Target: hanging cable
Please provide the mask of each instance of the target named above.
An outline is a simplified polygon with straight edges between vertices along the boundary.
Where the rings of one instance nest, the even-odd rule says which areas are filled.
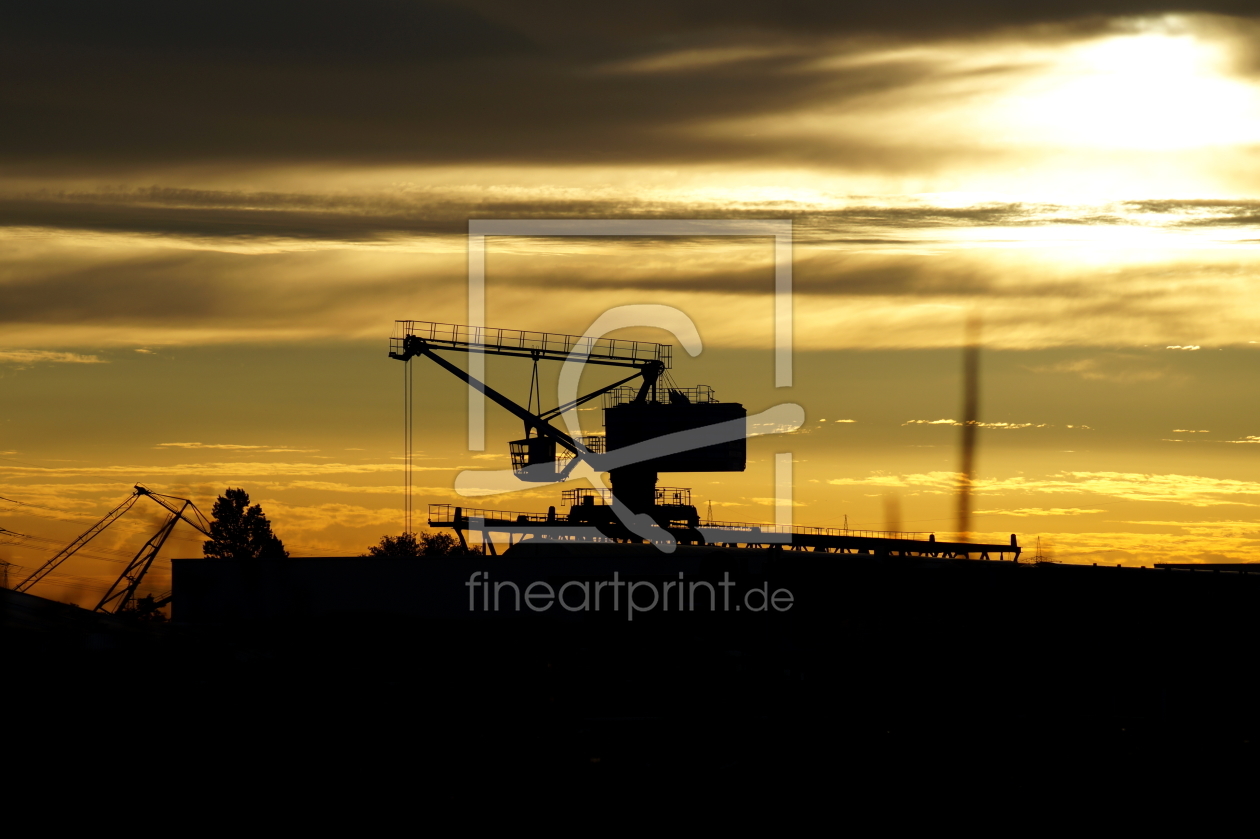
[[[413,472],[412,466],[413,460],[413,381],[411,359],[406,359],[404,366],[404,524],[404,533],[413,533],[413,508],[412,494]]]
[[[532,354],[533,362],[529,395],[527,405],[527,412],[534,414],[542,414],[542,401],[538,369],[539,353],[535,350]],[[534,430],[527,421],[525,428],[526,438],[533,436]]]

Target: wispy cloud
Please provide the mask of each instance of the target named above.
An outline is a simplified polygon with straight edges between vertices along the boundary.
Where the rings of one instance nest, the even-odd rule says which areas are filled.
[[[1253,523],[1250,528],[1212,523],[1197,527],[1182,527],[1173,532],[1149,532],[1150,523],[1134,522],[1142,526],[1145,532],[1107,531],[1081,532],[1042,532],[1043,542],[1053,544],[1052,555],[1055,560],[1078,564],[1096,564],[1151,565],[1162,562],[1250,562],[1255,560],[1260,534]],[[1026,536],[1020,540],[1028,557],[1032,552],[1032,539]],[[1001,534],[992,534],[984,538],[1000,538]]]
[[[259,486],[272,491],[295,490],[309,490],[356,494],[401,495],[403,491],[401,484],[364,486],[338,482],[297,480],[288,482],[260,482]],[[458,497],[452,486],[412,486],[413,492],[422,495],[434,495]]]
[[[291,504],[275,499],[268,498],[260,501],[261,505],[275,525],[276,533],[284,540],[286,532],[299,539],[306,533],[326,530],[333,527],[360,528],[375,527],[391,533],[401,531],[403,518],[402,508],[371,508],[345,503],[332,503],[304,506]],[[367,544],[362,550],[366,552]]]
[[[24,365],[28,364],[45,363],[98,364],[107,362],[95,355],[86,355],[68,352],[33,350],[0,350],[0,363]]]
[[[1180,531],[1198,536],[1241,539],[1260,540],[1260,525],[1255,521],[1239,521],[1233,520],[1211,521],[1140,520],[1116,522],[1120,524],[1139,525],[1176,528]]]
[[[457,317],[458,302],[445,278],[457,269],[458,221],[489,206],[511,218],[545,214],[552,205],[523,189],[514,210],[434,193],[380,197],[380,202],[407,204],[416,218],[429,218],[434,205],[453,216],[443,231],[387,225],[369,235],[360,229],[375,198],[363,195],[364,208],[333,194],[293,198],[317,226],[284,239],[285,219],[270,217],[266,196],[149,195],[146,203],[123,196],[67,195],[57,199],[78,219],[78,200],[100,212],[115,198],[145,220],[169,223],[172,229],[120,232],[105,218],[109,247],[83,247],[83,237],[48,219],[42,234],[0,247],[0,269],[13,279],[0,283],[0,323],[23,345],[124,346],[230,342],[257,339],[296,341],[327,334],[358,338],[376,333],[382,308],[406,309],[419,281],[440,317]],[[1119,261],[1102,284],[1071,260],[1080,247],[1051,248],[1034,238],[1017,247],[984,248],[967,238],[986,223],[975,211],[920,204],[906,207],[849,207],[796,215],[802,238],[794,260],[794,294],[811,302],[797,313],[801,349],[949,347],[957,344],[957,311],[984,302],[987,346],[1006,348],[1097,345],[1103,335],[1116,344],[1163,348],[1170,335],[1210,335],[1224,345],[1254,338],[1254,326],[1241,309],[1220,302],[1238,296],[1237,250],[1210,252],[1195,261],[1173,254],[1156,265]],[[499,305],[556,323],[562,318],[581,319],[629,291],[660,291],[693,311],[721,311],[731,315],[704,327],[708,346],[750,346],[749,322],[764,317],[763,297],[770,289],[762,268],[728,242],[681,248],[656,241],[618,244],[645,257],[612,260],[605,243],[566,243],[564,270],[557,273],[555,244],[521,242],[496,265]],[[629,186],[615,195],[556,198],[565,218],[711,211],[714,217],[740,217],[780,207],[771,200],[741,202],[728,194],[709,202],[686,190],[641,206]],[[1170,377],[1175,353],[1160,351],[1069,360],[1040,370],[1100,380],[1138,382]],[[239,213],[264,216],[246,222],[230,217],[199,227],[177,204],[241,203]],[[1027,231],[1044,230],[1028,216]],[[1007,207],[1007,215],[1033,211]],[[543,286],[561,294],[540,296]]]
[[[401,468],[397,463],[374,464],[255,462],[220,462],[156,466],[152,465],[116,465],[57,467],[23,467],[0,462],[0,474],[36,477],[119,475],[132,479],[138,476],[174,476],[228,478],[393,472],[398,473]],[[415,471],[455,471],[460,467],[428,467],[414,466]]]
[[[1037,366],[1029,368],[1034,373],[1064,373],[1076,375],[1083,379],[1094,381],[1107,381],[1126,384],[1160,380],[1169,377],[1170,369],[1155,359],[1129,353],[1111,353],[1100,356],[1064,361],[1051,365]]]
[[[1065,508],[1048,508],[1032,507],[1031,508],[976,510],[975,515],[1003,515],[1024,517],[1031,516],[1070,516],[1103,513],[1108,511],[1099,509]]]
[[[1027,494],[1090,494],[1127,500],[1168,502],[1200,507],[1231,505],[1260,506],[1260,482],[1221,479],[1190,475],[1105,472],[1065,472],[1041,478],[977,479],[974,483],[975,492],[986,495]],[[931,472],[905,475],[875,475],[862,479],[842,478],[828,480],[830,484],[845,486],[916,487],[929,494],[953,494],[960,476],[952,472]]]
[[[217,444],[206,444],[198,442],[173,442],[159,444],[154,448],[205,449],[255,451],[262,453],[308,453],[320,451],[317,449],[303,449],[274,447],[263,445]]]
[[[977,421],[970,424],[980,428],[1007,430],[1021,429],[1033,427],[1038,428],[1051,427],[1047,423],[1030,423],[985,422]],[[902,423],[902,426],[919,424],[932,425],[946,425],[962,427],[965,423],[951,419],[940,419],[936,420],[912,420]]]

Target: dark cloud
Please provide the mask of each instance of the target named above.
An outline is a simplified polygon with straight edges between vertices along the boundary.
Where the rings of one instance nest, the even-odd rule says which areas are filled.
[[[236,196],[238,204],[224,204],[225,194],[186,190],[156,190],[81,196],[71,200],[40,197],[0,199],[0,226],[29,226],[102,232],[147,234],[199,238],[220,238],[360,241],[375,240],[404,234],[455,233],[466,231],[467,222],[430,205],[427,213],[414,206],[382,206],[383,202],[344,202],[316,207],[303,196],[260,195]],[[179,202],[156,200],[178,196]]]
[[[768,210],[792,208],[758,206],[689,210],[672,203],[562,199],[533,196],[526,200],[442,200],[423,195],[347,196],[151,188],[147,189],[46,193],[0,198],[0,225],[203,238],[222,238],[363,241],[383,240],[403,235],[466,233],[468,218],[580,218],[605,216],[638,217],[763,218]],[[889,208],[863,207],[827,213],[796,213],[798,236],[804,240],[850,244],[892,244],[899,241],[896,231],[916,228],[1029,223],[1022,204],[979,208]],[[889,236],[855,235],[855,230],[886,227]]]
[[[39,277],[0,285],[0,303],[7,323],[140,323],[148,321],[188,319],[212,320],[271,303],[266,286],[257,293],[246,288],[246,283],[233,282],[232,269],[245,261],[239,257],[188,253],[172,256],[111,261],[86,267],[52,270]]]
[[[1260,201],[1240,200],[1152,200],[1124,202],[1123,206],[1135,212],[1177,216],[1173,224],[1189,227],[1212,226],[1253,226],[1260,222]]]
[[[12,129],[0,135],[0,167],[13,171],[93,171],[204,162],[499,163],[605,163],[779,160],[806,164],[841,158],[852,165],[894,166],[908,158],[930,163],[933,152],[927,137],[921,149],[795,142],[693,129],[727,120],[786,113],[820,102],[831,106],[934,76],[940,68],[912,58],[839,72],[816,69],[814,62],[875,41],[966,35],[1037,23],[1053,24],[1020,36],[1046,38],[1108,25],[1108,16],[1181,9],[1166,2],[895,4],[656,2],[621,8],[565,2],[536,4],[373,0],[357,3],[200,0],[189,2],[63,0],[8,6],[0,23],[0,104]],[[648,73],[615,71],[623,63],[672,51],[758,47],[745,58],[687,64]],[[1229,12],[1240,4],[1206,3],[1198,10]]]
[[[427,289],[425,302],[439,285],[458,297],[463,288],[451,285],[444,273],[424,272],[420,265],[361,267],[351,276],[342,276],[346,263],[329,259],[327,253],[240,254],[187,250],[54,263],[42,258],[38,264],[9,263],[10,280],[0,283],[0,323],[110,326],[291,328],[356,318],[358,312],[410,312],[421,289]],[[1065,284],[1043,276],[1025,276],[1017,287],[1005,282],[1000,268],[964,258],[946,259],[913,255],[859,255],[832,253],[799,253],[794,266],[794,292],[801,297],[819,295],[847,297],[900,296],[909,299],[1074,296],[1087,281],[1079,277]],[[579,264],[538,254],[515,260],[493,259],[492,285],[498,288],[535,288],[553,293],[594,294],[604,291],[738,294],[764,298],[774,286],[770,266],[743,267],[741,263],[683,260],[665,267],[628,264],[619,248],[613,258],[587,258]],[[1115,305],[1114,295],[1099,291],[1098,298],[1078,303],[1101,312]]]
[[[648,0],[629,6],[568,0],[523,4],[509,0],[467,0],[458,3],[429,0],[360,0],[352,5],[331,0],[189,0],[176,4],[154,0],[48,0],[38,3],[9,3],[0,19],[0,41],[68,54],[73,50],[102,50],[135,57],[261,59],[292,62],[414,63],[536,51],[542,47],[580,54],[596,49],[631,54],[653,48],[716,44],[790,36],[963,34],[1031,24],[1082,21],[1082,26],[1102,26],[1107,18],[1175,12],[1254,14],[1254,5],[1238,0],[1201,0],[1191,6],[1175,0],[1059,0],[1013,4],[994,0],[946,3],[922,1],[885,4],[836,3],[825,0]]]
[[[44,252],[7,258],[5,276],[0,283],[0,324],[107,325],[280,328],[335,321],[353,312],[409,311],[422,288],[427,306],[438,287],[458,297],[463,287],[449,282],[451,269],[459,277],[463,260],[453,254],[435,271],[432,262],[398,260],[367,264],[337,258],[326,251],[240,254],[209,250],[164,249],[97,254],[90,248],[50,257]],[[769,264],[747,267],[737,259],[710,261],[703,242],[692,243],[701,258],[681,258],[644,266],[625,258],[624,244],[652,249],[653,240],[634,237],[602,255],[547,254],[547,250],[516,258],[492,255],[492,282],[498,287],[545,289],[554,293],[590,294],[603,291],[716,292],[765,297],[774,284]],[[799,249],[794,267],[794,291],[799,295],[932,297],[937,296],[1049,296],[1065,294],[1064,287],[1045,277],[1025,276],[1018,288],[1004,283],[1001,269],[975,260],[904,254],[857,254]]]
[[[136,57],[95,61],[54,59],[19,49],[0,54],[0,99],[12,123],[23,129],[0,135],[0,164],[13,172],[103,171],[194,162],[261,163],[341,162],[371,164],[533,163],[575,165],[764,159],[783,155],[783,141],[731,132],[697,134],[695,129],[720,121],[798,110],[822,99],[833,105],[930,76],[934,69],[919,60],[861,69],[841,75],[795,67],[816,54],[809,48],[803,54],[667,74],[614,73],[562,56],[505,56],[400,66],[259,64],[218,58],[159,61]],[[792,159],[836,153],[835,143],[820,143],[818,148],[793,149]],[[898,156],[879,150],[860,152],[878,159]]]
[[[1204,12],[1224,14],[1254,14],[1255,6],[1242,0],[1208,0],[1189,4],[1183,0],[1036,0],[1014,3],[1003,0],[975,0],[943,3],[925,0],[891,3],[859,3],[822,0],[656,0],[634,4],[633,11],[617,4],[591,4],[576,0],[551,0],[524,5],[507,0],[472,0],[469,4],[490,19],[502,21],[530,34],[540,42],[586,36],[613,40],[681,37],[698,33],[762,32],[856,34],[966,33],[1004,27],[1081,20],[1097,25],[1104,18],[1177,12]]]
[[[390,317],[405,316],[460,323],[465,304],[465,260],[455,247],[436,250],[297,244],[293,250],[232,252],[131,238],[125,242],[38,236],[7,239],[0,263],[0,327],[36,347],[99,347],[101,342],[139,344],[232,341],[251,334],[262,340],[333,340],[387,331]],[[935,246],[881,247],[895,238],[858,249],[799,243],[793,258],[795,304],[804,340],[849,346],[944,346],[952,343],[963,306],[978,306],[986,310],[986,333],[997,345],[1022,347],[1068,344],[1244,344],[1256,334],[1244,308],[1226,305],[1251,266],[1242,261],[1204,264],[1199,253],[1182,262],[1117,266],[1058,265],[1051,259],[968,245],[960,248],[942,236]],[[590,311],[631,302],[665,302],[721,319],[730,310],[733,324],[750,311],[764,311],[774,284],[769,242],[655,240],[635,236],[605,248],[590,240],[488,247],[489,298],[514,318],[588,322]]]
[[[1064,285],[1045,277],[1026,277],[1018,287],[1005,283],[1000,268],[964,258],[947,259],[911,254],[848,254],[836,252],[806,252],[799,248],[793,263],[793,291],[797,296],[818,295],[850,297],[895,296],[926,299],[933,297],[1031,297],[1063,295]],[[578,273],[569,281],[575,290],[595,289],[666,292],[716,292],[764,297],[774,285],[769,266],[742,267],[686,265],[670,271],[654,266],[647,270],[592,270]],[[547,263],[534,270],[517,270],[498,281],[518,287],[530,285],[557,290],[566,286],[566,273]]]
[[[931,245],[924,233],[970,227],[999,229],[1047,225],[1104,225],[1141,223],[1144,216],[1158,216],[1157,224],[1171,226],[1252,226],[1260,217],[1260,201],[1130,201],[1102,207],[1067,206],[1014,202],[958,207],[935,206],[929,203],[894,207],[837,198],[854,205],[824,212],[789,201],[744,202],[724,205],[706,203],[699,207],[685,201],[556,197],[564,191],[527,190],[528,196],[516,198],[485,189],[483,199],[440,189],[367,193],[250,192],[152,187],[69,191],[41,191],[0,196],[0,225],[199,238],[283,239],[342,242],[383,241],[401,236],[466,233],[469,218],[582,218],[615,216],[622,218],[738,218],[793,217],[796,241],[813,245]]]
[[[49,0],[37,3],[7,4],[0,42],[23,47],[36,46],[66,59],[83,49],[130,60],[182,61],[200,59],[330,64],[403,62],[418,64],[454,58],[472,58],[531,50],[529,39],[510,28],[488,21],[469,8],[424,0],[358,0],[352,5],[331,0],[183,0],[176,4],[155,0]]]
[[[0,284],[0,321],[6,324],[113,325],[155,326],[300,328],[307,322],[336,320],[336,315],[371,304],[386,310],[404,307],[416,290],[415,274],[358,276],[337,283],[338,266],[322,254],[238,254],[186,251],[182,252],[92,260],[89,264],[62,263],[33,266],[17,263],[16,278]]]

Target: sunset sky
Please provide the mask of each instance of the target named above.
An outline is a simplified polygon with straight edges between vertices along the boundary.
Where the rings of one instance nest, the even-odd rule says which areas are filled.
[[[0,31],[0,319],[0,552],[19,579],[142,484],[209,508],[225,487],[241,486],[262,506],[292,555],[353,555],[402,528],[402,369],[386,352],[395,319],[465,323],[469,219],[791,219],[794,229],[795,385],[774,388],[772,240],[761,238],[489,239],[486,322],[495,327],[581,333],[607,308],[643,302],[677,306],[697,323],[705,348],[696,359],[676,350],[673,377],[758,411],[788,401],[806,409],[801,433],[752,439],[745,474],[662,474],[661,485],[693,487],[696,505],[721,520],[772,521],[774,453],[793,452],[797,524],[952,533],[961,407],[961,345],[968,316],[983,321],[976,536],[1043,544],[1064,562],[1257,561],[1260,536],[1260,18],[1236,16],[1243,3],[906,3],[856,9],[816,2],[640,2],[614,11],[576,2],[187,2],[61,0],[7,10]],[[504,468],[520,424],[491,406],[484,453],[467,451],[463,385],[431,364],[415,362],[418,501],[539,512],[560,501],[557,486],[472,501],[451,489],[460,470]],[[41,593],[91,603],[162,518],[143,503]],[[525,400],[529,363],[491,358],[490,384]],[[199,556],[200,539],[186,529],[164,554]],[[613,381],[616,373],[591,371],[583,384]]]

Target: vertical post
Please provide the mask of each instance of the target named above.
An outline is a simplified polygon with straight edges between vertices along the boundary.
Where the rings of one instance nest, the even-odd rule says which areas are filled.
[[[979,405],[979,364],[980,320],[973,314],[967,321],[963,357],[963,415],[961,431],[961,450],[957,516],[957,529],[960,541],[968,541],[971,531],[971,498],[974,481],[976,437]]]
[[[793,366],[792,362],[793,334],[792,253],[792,220],[786,220],[787,231],[783,233],[775,232],[774,237],[775,291],[774,315],[775,321],[775,388],[793,386]]]
[[[471,334],[480,337],[485,325],[485,233],[474,232],[478,225],[470,219],[468,243],[468,323]],[[474,385],[468,389],[468,451],[485,451],[485,401],[483,393],[478,386]],[[485,382],[485,353],[469,352],[468,357],[468,372],[476,382]]]
[[[468,551],[468,544],[464,533],[463,522],[463,508],[455,506],[453,519],[454,527],[462,549]]]
[[[792,453],[775,453],[775,526],[789,528],[789,533],[793,523],[792,505],[793,501],[793,472]]]

